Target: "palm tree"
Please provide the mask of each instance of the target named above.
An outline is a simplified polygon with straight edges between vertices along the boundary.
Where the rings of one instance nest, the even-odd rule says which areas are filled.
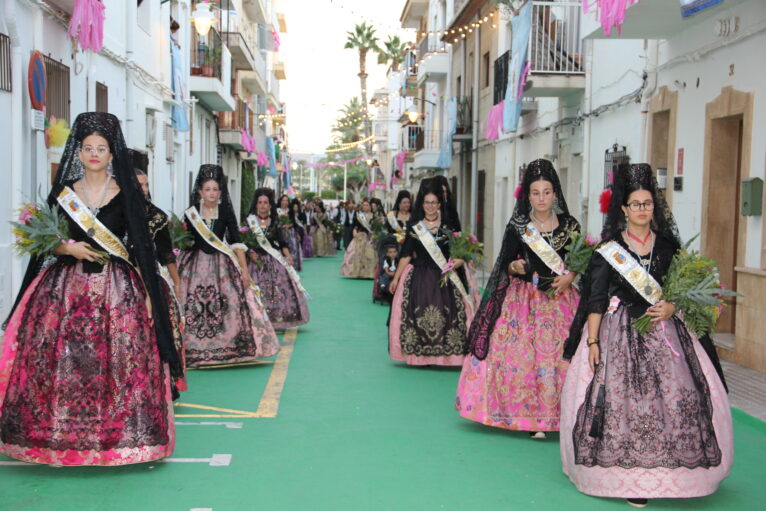
[[[353,32],[347,32],[348,36],[344,48],[347,49],[357,49],[359,54],[359,71],[358,75],[360,79],[362,103],[362,109],[365,114],[367,111],[367,106],[366,81],[368,76],[366,72],[366,59],[368,51],[378,51],[378,39],[375,35],[375,28],[365,22],[358,24]],[[365,138],[370,137],[370,125],[368,120],[365,120]],[[372,143],[368,142],[365,145],[368,155],[371,151]]]
[[[407,48],[407,44],[402,42],[399,36],[389,36],[388,40],[384,42],[384,47],[378,50],[378,64],[387,64],[390,60],[391,64],[391,72],[398,72],[400,65],[404,62],[405,56],[405,52]]]

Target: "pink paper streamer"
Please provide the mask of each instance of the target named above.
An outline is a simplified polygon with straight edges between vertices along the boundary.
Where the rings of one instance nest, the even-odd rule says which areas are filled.
[[[594,5],[598,11],[598,18],[604,30],[605,35],[610,36],[613,28],[616,27],[619,35],[621,32],[621,27],[625,19],[625,14],[628,7],[639,2],[641,0],[592,0],[592,5],[590,0],[583,1],[583,10],[586,14]]]
[[[491,140],[495,140],[499,139],[500,131],[500,127],[503,121],[503,117],[504,101],[492,107],[488,115],[486,129],[486,139]]]
[[[68,31],[69,36],[77,39],[83,50],[91,50],[95,52],[99,52],[103,45],[103,30],[105,14],[105,7],[100,0],[75,0],[73,12]]]

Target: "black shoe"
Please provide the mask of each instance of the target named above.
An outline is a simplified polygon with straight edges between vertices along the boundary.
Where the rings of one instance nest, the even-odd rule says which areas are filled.
[[[627,498],[627,503],[631,506],[637,508],[643,508],[647,506],[648,504],[648,499],[642,498],[629,498],[628,500]]]

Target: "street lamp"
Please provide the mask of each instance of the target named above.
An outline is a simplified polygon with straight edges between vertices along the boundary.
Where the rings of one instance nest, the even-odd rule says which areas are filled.
[[[420,113],[416,110],[410,110],[406,112],[408,120],[413,124],[417,123],[420,116]],[[414,97],[416,98],[409,98],[415,101],[422,101],[431,104],[432,106],[436,106],[436,103],[427,99]]]
[[[213,23],[219,22],[218,21],[210,10],[210,4],[206,2],[201,2],[196,5],[195,9],[191,14],[192,18],[191,21],[193,21],[198,35],[202,37],[206,37]]]

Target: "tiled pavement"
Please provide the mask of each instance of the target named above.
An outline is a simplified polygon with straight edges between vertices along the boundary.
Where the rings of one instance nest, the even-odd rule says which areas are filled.
[[[727,361],[722,360],[721,362],[729,390],[729,395],[732,406],[736,407],[761,420],[766,421],[766,374],[743,367]]]

